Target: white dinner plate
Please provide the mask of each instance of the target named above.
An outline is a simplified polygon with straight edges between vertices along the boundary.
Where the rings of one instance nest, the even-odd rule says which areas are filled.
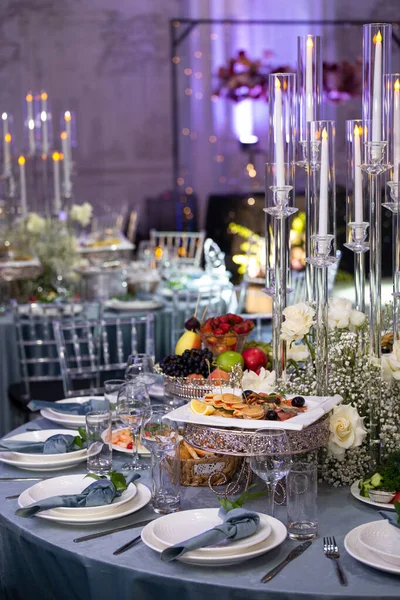
[[[150,490],[144,485],[140,483],[135,483],[137,490],[136,496],[124,504],[115,507],[111,504],[112,510],[104,514],[80,516],[75,513],[68,514],[68,516],[59,516],[58,513],[54,514],[54,511],[61,509],[53,509],[39,513],[36,516],[46,520],[55,521],[60,523],[80,525],[101,523],[124,517],[138,511],[150,502],[151,496]],[[29,490],[25,490],[18,498],[18,503],[20,507],[25,507],[32,503],[31,497],[29,495]],[[69,509],[74,512],[77,509]]]
[[[49,472],[62,470],[71,468],[87,460],[86,449],[85,454],[77,457],[68,458],[68,454],[60,455],[67,458],[60,458],[58,462],[54,461],[50,462],[39,462],[39,458],[43,455],[35,455],[37,459],[37,462],[29,462],[15,453],[7,452],[1,453],[0,457],[0,461],[6,464],[28,471],[44,471]]]
[[[87,451],[85,448],[78,450],[67,453],[55,454],[29,453],[17,451],[9,451],[10,454],[15,455],[27,462],[42,463],[58,462],[62,459],[71,458],[75,458],[79,456],[86,456]],[[57,429],[51,430],[46,430],[28,431],[5,438],[3,439],[7,441],[45,442],[50,437],[61,434],[62,435],[71,435],[75,437],[78,434],[76,430]]]
[[[281,522],[274,518],[269,516],[265,516],[271,527],[271,532],[267,539],[248,548],[231,553],[221,554],[217,556],[207,552],[202,553],[198,550],[189,552],[177,560],[192,565],[213,567],[218,566],[226,566],[239,563],[261,555],[277,547],[286,539],[287,533],[287,529]],[[142,540],[147,546],[159,553],[169,546],[160,542],[155,538],[153,533],[154,521],[144,527],[141,534]],[[180,515],[184,514],[181,511]]]
[[[163,308],[163,303],[159,301],[153,300],[141,300],[141,299],[125,301],[117,299],[111,299],[104,303],[105,307],[117,311],[146,311],[157,310]]]
[[[371,552],[378,555],[383,560],[396,566],[400,567],[400,530],[392,525],[385,519],[368,523],[360,532],[359,537],[361,544]]]
[[[94,479],[82,474],[75,474],[77,475],[62,476],[40,481],[32,486],[27,491],[32,503],[40,501],[50,497],[71,494],[78,494],[95,481]],[[48,512],[54,515],[63,516],[69,516],[72,514],[76,516],[94,516],[100,514],[106,514],[115,508],[120,506],[133,499],[137,492],[137,488],[132,482],[123,493],[110,504],[106,505],[80,508],[63,507],[51,509]]]
[[[222,519],[218,516],[219,508],[212,508],[210,509],[199,509],[189,510],[177,513],[173,513],[157,519],[152,532],[154,536],[159,542],[168,546],[176,544],[200,534],[211,529],[222,522]],[[228,553],[230,554],[235,553],[266,540],[271,533],[271,526],[266,515],[260,514],[260,525],[256,533],[246,538],[235,541],[226,541],[215,546],[198,549],[196,552],[217,556]]]
[[[355,481],[350,488],[351,494],[357,499],[365,503],[376,507],[381,509],[388,510],[395,510],[393,503],[385,503],[373,501],[372,499],[364,497],[360,495],[359,482],[360,480]]]
[[[59,307],[49,307],[47,303],[43,302],[43,303],[37,302],[39,303],[32,303],[18,306],[18,310],[19,314],[24,315],[31,314],[35,316],[40,316],[45,315],[48,317],[58,317],[60,314],[60,312],[65,315],[77,315],[83,311],[83,306],[79,304],[60,303]]]
[[[284,421],[261,420],[247,419],[229,418],[210,415],[210,416],[195,414],[191,411],[190,402],[177,408],[168,414],[169,419],[177,422],[190,423],[228,428],[232,427],[252,430],[278,428],[288,430],[297,430],[299,431],[315,422],[330,411],[336,405],[342,402],[342,397],[338,395],[328,397],[304,396],[307,409],[308,410]],[[232,389],[222,388],[222,393],[232,393]]]
[[[127,454],[133,455],[133,451],[134,450],[125,448],[113,443],[112,445],[112,449],[119,452]],[[139,455],[146,456],[150,456],[150,451],[143,446],[143,445],[139,443],[138,447],[138,451]],[[119,429],[121,430],[121,431],[126,429],[127,428],[123,427]],[[118,429],[114,429],[113,432],[118,431]]]
[[[66,427],[85,427],[85,415],[77,415],[58,412],[50,408],[40,409],[40,415],[51,421]],[[89,398],[100,400],[104,400],[104,396],[92,396],[76,397],[60,400],[55,402],[55,404],[72,403],[77,403],[82,404],[88,401]]]
[[[355,559],[368,566],[384,571],[395,574],[400,575],[400,566],[393,565],[384,560],[377,554],[370,551],[361,543],[360,536],[363,529],[369,525],[369,523],[357,527],[348,533],[344,540],[344,545],[347,552]]]

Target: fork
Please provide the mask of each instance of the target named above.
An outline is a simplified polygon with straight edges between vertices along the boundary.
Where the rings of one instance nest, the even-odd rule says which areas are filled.
[[[337,544],[334,536],[330,537],[323,537],[323,550],[326,557],[332,559],[336,567],[337,572],[340,583],[343,586],[347,586],[347,580],[344,572],[339,562],[340,555]]]

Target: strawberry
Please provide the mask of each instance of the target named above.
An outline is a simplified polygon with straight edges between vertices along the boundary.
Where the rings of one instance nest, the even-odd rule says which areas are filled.
[[[220,322],[223,324],[229,324],[230,320],[229,317],[231,316],[228,314],[226,315],[224,315],[220,317]]]
[[[218,327],[219,328],[214,329],[214,332],[213,333],[218,336],[219,335],[224,335],[224,331]]]
[[[225,322],[221,322],[220,326],[218,327],[225,333],[226,333],[230,331],[230,326],[229,324]]]

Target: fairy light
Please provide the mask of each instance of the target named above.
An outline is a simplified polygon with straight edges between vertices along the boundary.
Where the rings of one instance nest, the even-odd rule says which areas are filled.
[[[212,33],[210,36],[211,41],[212,40],[216,40],[218,39],[218,35],[216,33]]]
[[[179,58],[181,57],[175,56],[172,58],[172,62],[175,64],[179,64],[181,59]]]
[[[190,76],[192,73],[192,69],[188,68],[186,68],[184,69],[184,73],[186,76]]]
[[[211,135],[210,137],[209,135],[209,142],[212,143],[216,143],[217,141],[217,137],[215,135]]]
[[[192,88],[186,88],[185,91],[185,95],[190,96],[194,93],[193,92]]]
[[[249,197],[247,201],[247,203],[251,206],[253,206],[255,203],[255,199],[253,197]]]
[[[172,25],[174,25],[172,26],[176,28],[180,27],[181,24],[180,21],[176,20],[174,21],[173,21]]]
[[[191,195],[193,192],[193,188],[189,186],[185,188],[185,192],[187,195]]]
[[[226,183],[227,180],[225,176],[221,176],[218,178],[218,182],[222,184]]]
[[[190,139],[192,140],[196,140],[198,138],[198,134],[195,132],[191,132],[190,135]]]
[[[196,92],[195,94],[195,98],[199,100],[201,100],[203,97],[203,93],[201,92]]]
[[[196,51],[194,54],[195,57],[199,59],[201,58],[203,54],[202,53],[201,51]]]
[[[177,183],[179,186],[183,186],[185,182],[184,179],[185,178],[179,177],[177,179]]]
[[[195,72],[195,74],[194,75],[196,79],[201,79],[203,76],[202,72]]]
[[[255,169],[253,168],[248,171],[249,177],[253,178],[256,177],[257,173]]]
[[[224,162],[224,156],[220,154],[215,156],[215,160],[217,163],[221,163]]]
[[[182,135],[185,135],[186,136],[190,134],[190,129],[188,128],[183,128],[182,131]]]

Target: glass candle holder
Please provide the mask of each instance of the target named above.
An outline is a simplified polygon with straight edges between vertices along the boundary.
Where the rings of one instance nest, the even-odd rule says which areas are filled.
[[[399,176],[400,154],[400,73],[395,73],[385,76],[386,123],[387,127],[386,137],[387,143],[387,160],[390,170],[386,190],[386,200],[383,206],[397,214],[399,198]]]
[[[387,140],[387,119],[386,100],[385,75],[391,71],[391,49],[392,25],[384,23],[364,24],[363,32],[363,121],[371,121],[371,133],[369,141],[372,161],[380,159],[380,148],[377,144]],[[385,154],[382,158],[384,163],[388,162]]]
[[[24,143],[25,151],[27,156],[34,156],[37,148],[37,136],[35,116],[39,113],[39,108],[37,98],[30,90],[25,96],[24,111]]]
[[[361,167],[364,144],[364,132],[362,120],[348,120],[346,123],[346,146],[347,166],[346,189],[346,241],[345,246],[356,253],[364,253],[369,249],[369,245],[367,241],[369,222],[369,206],[367,200],[367,193],[363,171]]]
[[[1,169],[3,177],[7,179],[12,176],[12,157],[14,153],[14,144],[13,123],[13,119],[11,114],[6,112],[1,112],[1,124],[2,146],[2,169]]]
[[[335,145],[335,121],[320,120],[307,123],[307,147],[308,156],[313,158],[309,163],[309,199],[308,203],[309,233],[311,239],[315,236],[322,238],[332,235],[330,247],[334,255],[336,251],[336,205],[334,149]]]
[[[308,160],[307,151],[307,122],[316,121],[320,119],[321,96],[322,84],[322,66],[321,43],[321,37],[314,35],[298,36],[297,71],[297,98],[298,114],[297,118],[298,132],[298,155],[299,159],[298,164],[301,166],[306,166]]]
[[[45,156],[49,155],[53,146],[53,140],[52,117],[49,107],[49,102],[48,93],[44,90],[40,92],[38,99],[39,112],[36,119],[36,126],[38,129],[40,137],[40,153]]]

